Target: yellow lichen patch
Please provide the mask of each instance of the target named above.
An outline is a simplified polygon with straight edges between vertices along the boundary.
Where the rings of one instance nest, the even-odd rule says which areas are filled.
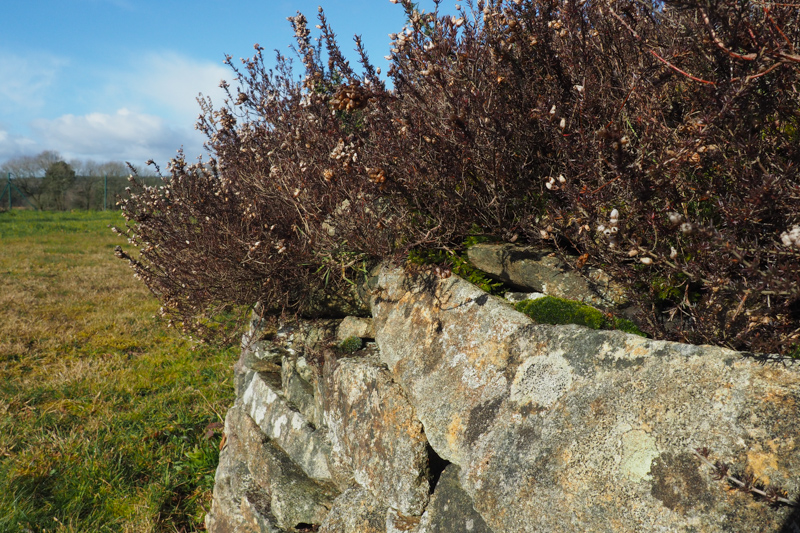
[[[796,411],[797,409],[795,398],[785,392],[780,392],[770,391],[762,397],[765,402],[772,403],[779,405],[782,410]]]
[[[747,469],[758,479],[767,484],[771,482],[770,477],[770,473],[774,474],[778,469],[777,456],[775,453],[778,448],[778,444],[774,440],[770,440],[765,443],[770,450],[766,451],[761,444],[757,444],[752,449],[747,452]]]
[[[645,357],[651,354],[652,347],[650,346],[650,342],[644,339],[634,337],[626,339],[625,348],[628,354],[628,358]]]
[[[559,458],[562,465],[565,465],[569,464],[572,459],[572,453],[570,449],[565,449],[560,453]]]
[[[458,445],[464,430],[464,427],[460,418],[457,414],[452,420],[448,426],[447,433],[447,440],[449,447],[453,450],[458,449]]]

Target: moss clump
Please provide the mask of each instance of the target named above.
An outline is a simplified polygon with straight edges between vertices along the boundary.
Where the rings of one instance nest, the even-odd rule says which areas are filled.
[[[347,354],[351,354],[361,349],[362,347],[362,339],[356,336],[351,336],[342,341],[338,346],[339,350],[343,353]]]
[[[611,321],[612,323],[610,329],[614,329],[619,330],[624,332],[641,336],[646,337],[647,335],[638,328],[633,322],[629,320],[624,318],[612,317]]]
[[[599,329],[607,322],[602,312],[590,306],[578,302],[550,296],[546,296],[533,300],[524,300],[515,304],[515,309],[527,315],[539,323],[554,324],[579,324],[595,329]]]
[[[583,303],[551,296],[546,296],[533,300],[523,300],[515,305],[516,310],[525,314],[537,322],[545,324],[578,324],[594,329],[615,329],[642,336],[647,336],[630,320],[605,315],[602,311]]]

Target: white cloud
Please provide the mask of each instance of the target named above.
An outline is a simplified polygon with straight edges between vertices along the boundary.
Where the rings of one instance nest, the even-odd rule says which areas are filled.
[[[28,155],[37,151],[37,143],[33,140],[19,135],[13,134],[0,126],[0,161],[24,155]]]
[[[123,108],[113,114],[93,113],[81,116],[64,115],[53,120],[36,119],[32,124],[32,128],[43,145],[64,155],[66,159],[123,160],[138,165],[151,158],[162,164],[175,155],[177,149],[183,146],[188,160],[204,153],[202,147],[202,137],[196,132],[188,128],[174,128],[163,117],[147,114],[135,113]]]
[[[18,113],[21,108],[30,111],[41,109],[47,102],[47,94],[56,81],[61,70],[69,64],[68,60],[51,54],[32,52],[21,54],[11,52],[7,50],[0,50],[0,113],[7,114]]]
[[[122,83],[133,99],[143,104],[155,105],[177,119],[186,122],[187,126],[193,126],[200,109],[197,100],[198,95],[210,96],[215,105],[220,106],[225,95],[219,87],[221,79],[232,79],[232,72],[225,64],[198,60],[173,52],[147,53],[134,60],[127,71],[118,76]]]
[[[69,62],[54,56],[5,54],[0,50],[0,138],[0,161],[20,155],[30,155],[46,149],[59,151],[66,159],[125,160],[138,165],[151,158],[162,164],[175,155],[177,149],[183,147],[188,160],[205,154],[202,144],[205,138],[193,128],[200,110],[197,99],[199,93],[211,97],[215,105],[220,106],[225,95],[219,87],[220,79],[232,79],[230,69],[221,63],[194,59],[171,51],[142,53],[111,68],[65,69]]]

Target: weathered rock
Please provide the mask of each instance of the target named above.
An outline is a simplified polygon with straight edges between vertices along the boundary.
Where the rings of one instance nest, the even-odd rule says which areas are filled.
[[[461,467],[460,482],[491,530],[528,532],[595,531],[779,531],[790,510],[772,508],[715,480],[710,469],[692,454],[694,448],[707,447],[713,457],[796,494],[800,491],[800,416],[800,372],[797,368],[767,365],[725,349],[654,341],[614,331],[596,331],[577,326],[536,325],[498,298],[491,297],[455,276],[416,283],[398,270],[382,270],[372,306],[380,355],[409,398],[436,453]]]
[[[327,457],[330,452],[330,448],[323,434],[314,427],[297,411],[290,406],[279,392],[268,385],[259,374],[255,374],[241,398],[242,408],[258,425],[263,433],[277,445],[312,478],[319,480],[331,480],[327,464]]]
[[[242,354],[245,365],[252,370],[269,372],[278,371],[283,359],[287,357],[304,357],[320,351],[334,338],[340,321],[328,319],[308,321],[303,320],[285,323],[274,329],[269,329],[264,332],[255,333],[252,329],[250,333],[244,337]],[[253,319],[253,324],[258,325],[257,319]]]
[[[274,526],[274,517],[263,509],[257,510],[249,502],[246,495],[252,488],[254,484],[246,464],[246,452],[239,443],[238,436],[229,430],[230,437],[226,448],[221,451],[215,477],[212,506],[205,518],[206,529],[211,533],[245,533],[267,531],[273,526],[273,531],[277,531],[277,526]]]
[[[360,487],[352,487],[343,492],[335,501],[333,507],[320,528],[318,533],[384,533],[387,508],[379,503],[369,491]]]
[[[214,501],[211,512],[206,516],[206,527],[211,533],[280,531],[289,530],[300,524],[320,524],[327,514],[338,492],[332,484],[314,482],[279,448],[266,438],[254,422],[238,404],[228,411],[225,423],[226,447],[222,450],[216,476]]]
[[[461,486],[458,479],[459,467],[451,464],[443,471],[420,523],[417,533],[493,533],[475,509],[473,501]]]
[[[241,398],[256,373],[291,406],[299,411],[313,427],[318,427],[322,424],[321,401],[318,395],[317,384],[319,377],[320,365],[308,362],[320,358],[322,351],[335,340],[335,335],[340,321],[324,319],[291,321],[276,327],[261,319],[254,313],[248,333],[243,337],[241,357],[234,368],[236,396]]]
[[[385,533],[406,533],[410,532],[414,533],[418,533],[421,520],[421,516],[411,515],[406,515],[390,507],[387,510],[385,524]]]
[[[318,370],[312,370],[304,357],[285,357],[283,360],[281,378],[281,389],[285,399],[303,415],[306,420],[316,428],[322,427],[323,422],[321,399],[315,387],[319,380]]]
[[[421,515],[429,496],[427,443],[422,426],[400,387],[392,382],[390,375],[375,357],[353,357],[326,361],[324,369],[325,391],[325,418],[331,442],[331,465],[337,465],[342,472],[333,476],[344,479],[351,476],[359,485],[367,489],[384,505],[395,508],[403,513]]]
[[[580,301],[592,305],[607,306],[611,305],[618,306],[626,302],[623,289],[600,270],[588,267],[584,269],[586,277],[572,270],[550,249],[508,244],[481,243],[469,248],[467,252],[470,263],[497,279],[523,290],[540,292],[547,295]]]
[[[350,337],[355,337],[373,339],[375,336],[373,323],[371,318],[367,318],[348,316],[343,319],[339,325],[337,331],[337,341],[340,342]]]
[[[532,300],[542,298],[546,296],[545,294],[536,292],[531,293],[515,292],[508,292],[504,294],[504,298],[511,303],[515,303],[520,302],[526,300]]]

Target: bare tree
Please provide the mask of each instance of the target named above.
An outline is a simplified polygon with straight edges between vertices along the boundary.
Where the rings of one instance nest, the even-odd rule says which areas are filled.
[[[17,188],[22,191],[31,203],[38,209],[43,209],[47,192],[44,183],[43,178],[48,168],[54,163],[61,160],[61,156],[56,151],[44,151],[34,156],[23,156],[11,159],[4,163],[0,169],[5,176],[10,173]]]

